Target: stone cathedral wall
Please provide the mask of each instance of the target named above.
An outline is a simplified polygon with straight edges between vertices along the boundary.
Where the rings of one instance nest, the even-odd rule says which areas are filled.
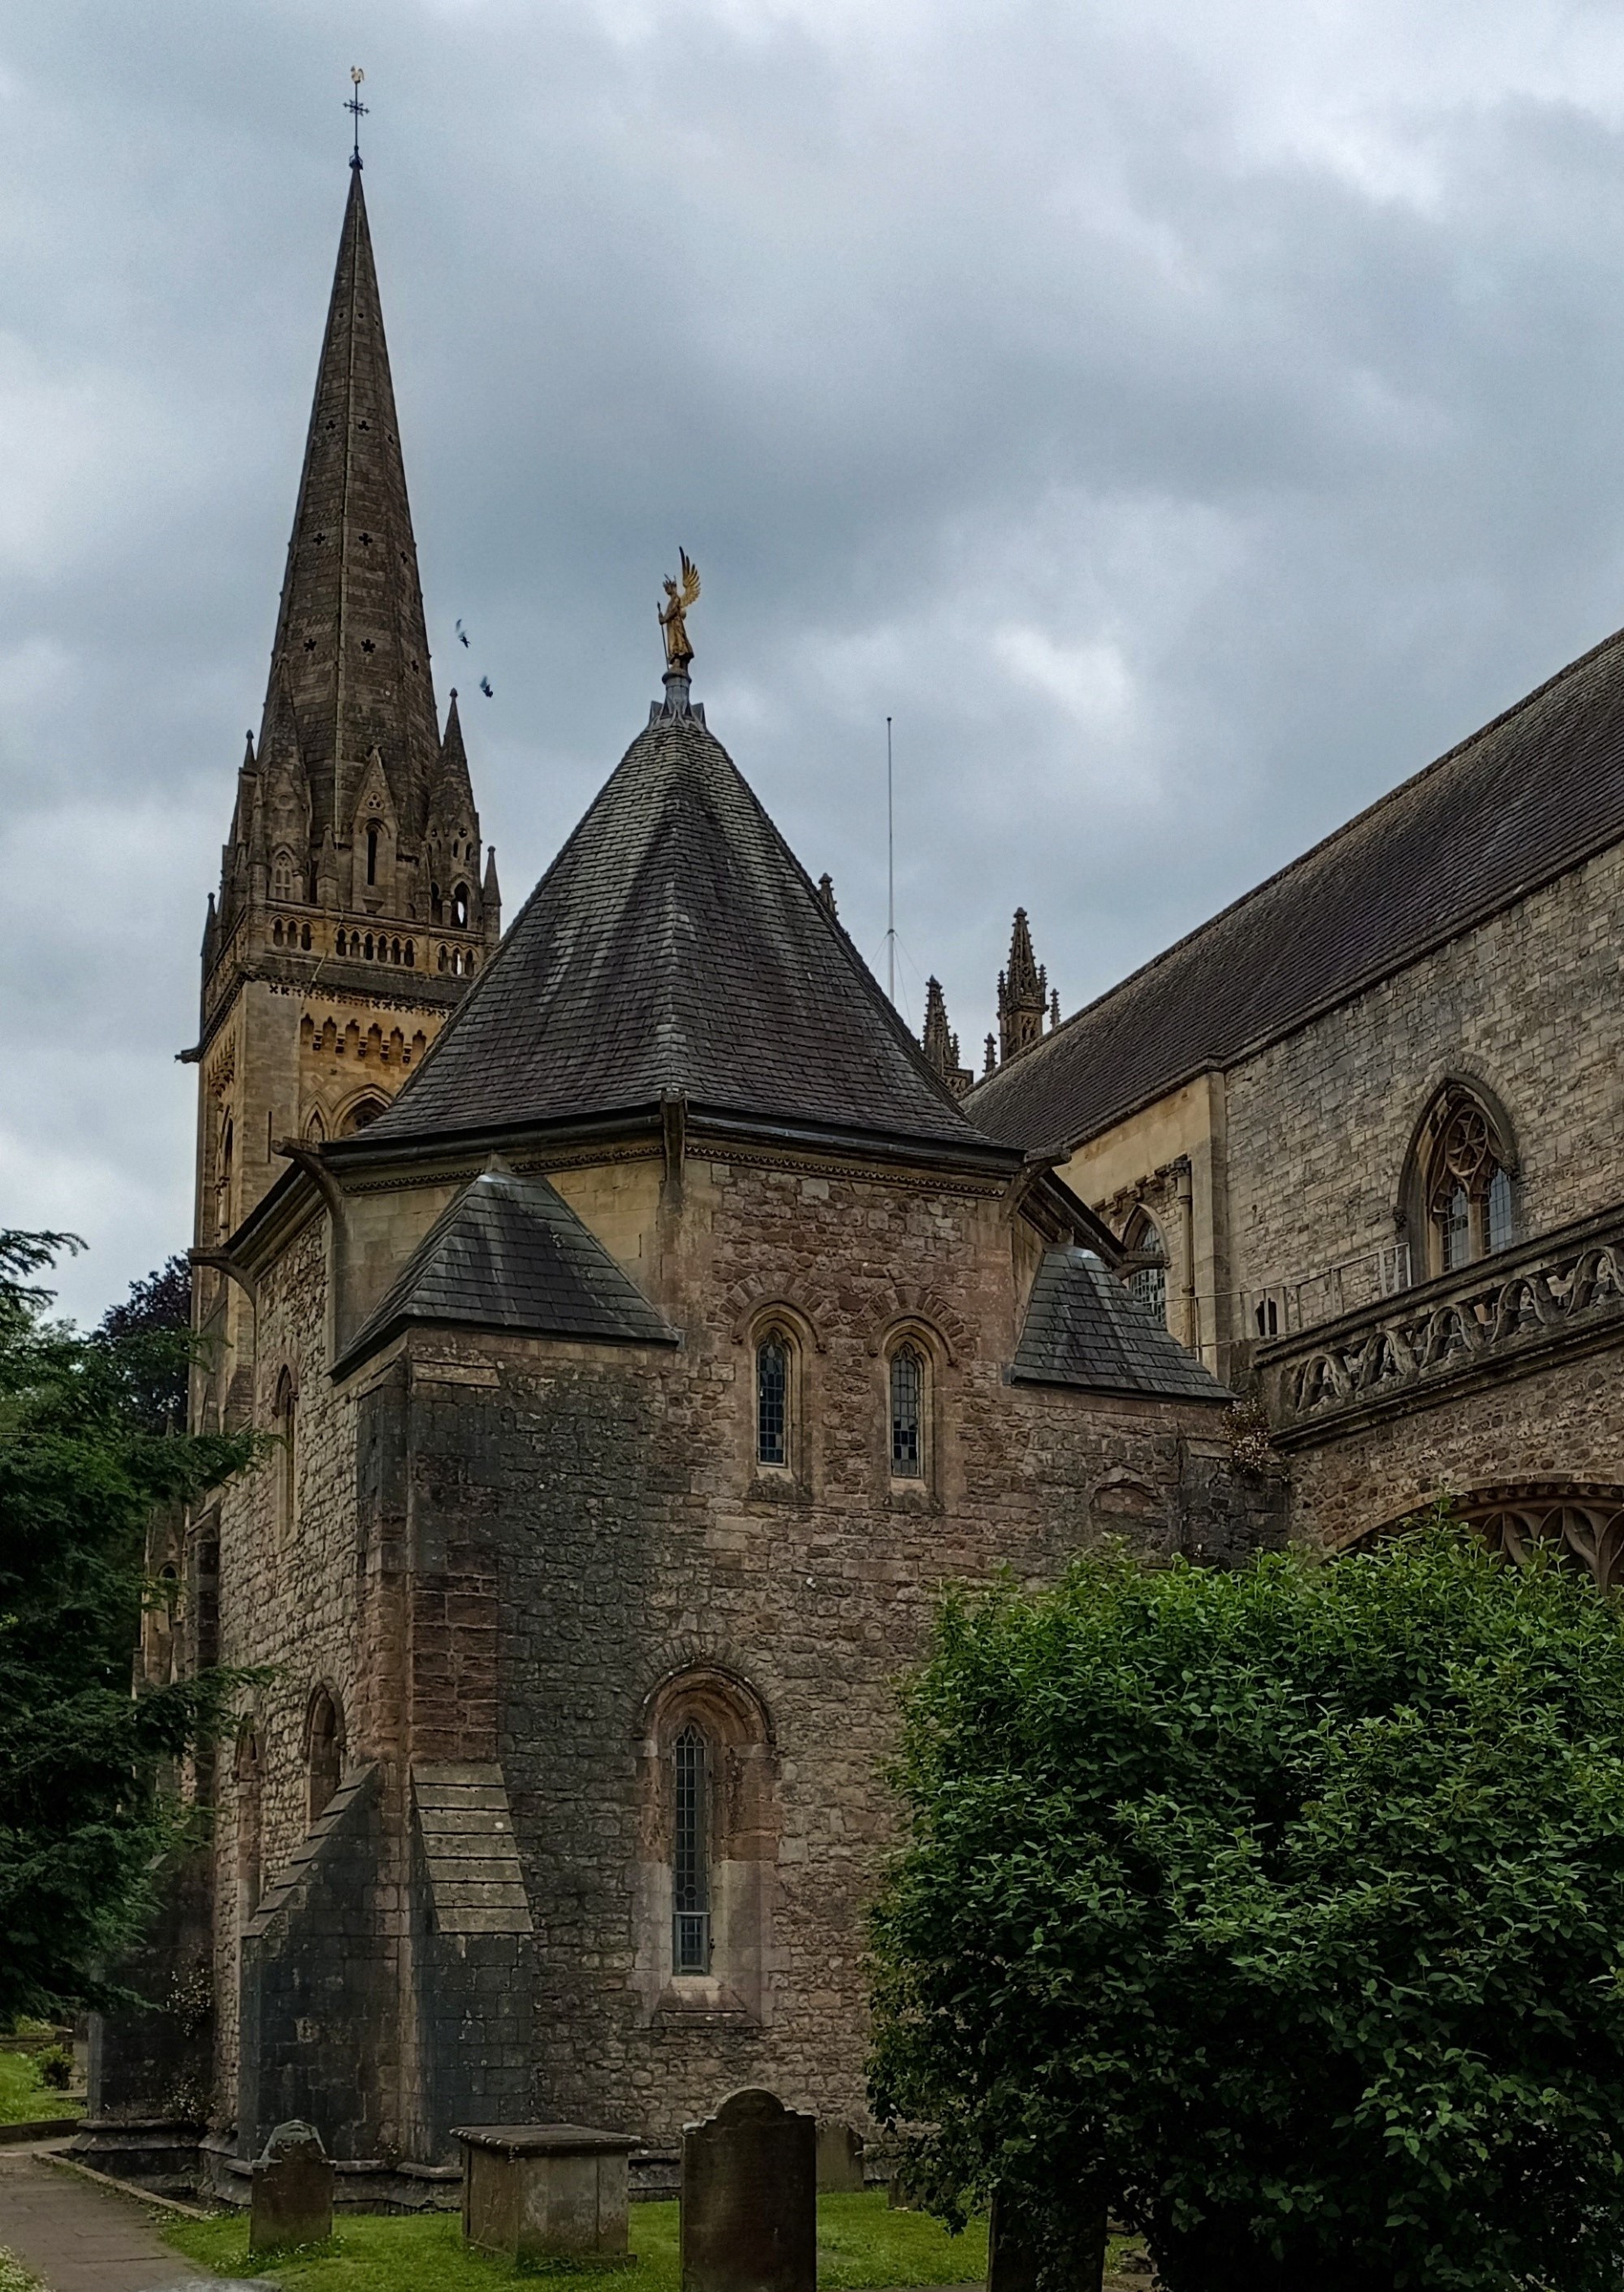
[[[1240,1303],[1354,1257],[1365,1262],[1342,1272],[1340,1291],[1305,1299],[1305,1320],[1364,1305],[1378,1296],[1377,1256],[1395,1241],[1394,1214],[1410,1140],[1432,1094],[1448,1075],[1486,1084],[1508,1116],[1520,1160],[1515,1206],[1517,1232],[1533,1235],[1624,1197],[1624,996],[1620,992],[1619,918],[1624,911],[1624,846],[1615,846],[1230,1071],[1226,1094],[1232,1281]]]
[[[861,1914],[894,1816],[880,1769],[895,1739],[895,1678],[918,1653],[941,1591],[1004,1565],[1037,1582],[1109,1533],[1153,1551],[1235,1552],[1273,1532],[1265,1509],[1230,1477],[1217,1408],[1006,1384],[1004,1376],[1039,1245],[993,1185],[763,1156],[693,1157],[662,1206],[652,1164],[558,1176],[685,1337],[675,1351],[416,1330],[334,1391],[322,1373],[324,1219],[302,1231],[262,1284],[257,1389],[264,1422],[283,1361],[300,1376],[301,1528],[279,1551],[266,1475],[229,1498],[222,1524],[222,1658],[280,1667],[261,1695],[265,1884],[305,1840],[303,1724],[311,1687],[327,1679],[344,1701],[351,1760],[401,1755],[500,1763],[536,1931],[502,1961],[534,1984],[532,2038],[499,2016],[459,2036],[427,2017],[384,2042],[417,2099],[424,2143],[443,2140],[431,2086],[478,2114],[478,2088],[440,2053],[460,2042],[489,2066],[491,2106],[510,2116],[521,2072],[524,2114],[622,2126],[661,2145],[732,2086],[757,2080],[828,2116],[862,2117],[865,2036]],[[687,1679],[760,1716],[760,1736],[726,1752],[731,1953],[710,1984],[672,1981],[661,1698]],[[886,1344],[903,1328],[930,1358],[928,1475],[918,1487],[893,1481],[888,1450]],[[754,1341],[768,1320],[796,1333],[790,1467],[763,1473],[753,1461]],[[233,1811],[227,1777],[218,1856],[221,1995],[235,1988]],[[420,1933],[431,1921],[379,1870],[375,1914]],[[393,1604],[377,1587],[389,1565],[416,1571]],[[220,2064],[222,2110],[236,2078],[229,2021]],[[367,1216],[384,1232],[392,1198],[374,1195]]]

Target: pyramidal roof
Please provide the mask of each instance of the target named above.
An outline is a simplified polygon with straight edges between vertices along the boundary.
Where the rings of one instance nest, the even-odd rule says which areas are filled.
[[[473,1327],[591,1342],[676,1344],[677,1334],[543,1176],[524,1177],[494,1161],[444,1211],[383,1300],[343,1352],[339,1373],[361,1361],[409,1323]]]
[[[313,838],[331,826],[342,840],[370,752],[378,749],[402,828],[416,834],[440,742],[416,550],[360,167],[352,165],[272,652],[265,712],[267,735],[285,686],[311,791]]]
[[[499,951],[392,1107],[364,1133],[366,1143],[629,1113],[683,1094],[693,1110],[998,1152],[961,1113],[738,770],[698,713],[667,708],[634,742],[513,925]]]

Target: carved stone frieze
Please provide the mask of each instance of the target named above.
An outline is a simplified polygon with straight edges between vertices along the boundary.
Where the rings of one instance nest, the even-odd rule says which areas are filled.
[[[1471,1386],[1546,1364],[1553,1354],[1624,1341],[1624,1204],[1259,1350],[1256,1359],[1280,1447],[1310,1446],[1384,1416],[1425,1407]]]

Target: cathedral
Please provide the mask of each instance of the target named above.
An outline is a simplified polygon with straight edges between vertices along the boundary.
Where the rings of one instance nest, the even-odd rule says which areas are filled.
[[[504,937],[455,698],[438,714],[360,169],[353,165],[257,745],[250,740],[205,938],[199,1042],[193,1421],[272,1433],[266,1463],[158,1532],[177,1624],[148,1632],[147,1672],[215,1660],[255,1673],[234,1739],[195,1766],[211,1845],[178,1880],[148,1969],[152,2010],[101,2030],[85,2150],[117,2170],[231,2196],[279,2120],[311,2120],[340,2165],[346,2202],[402,2207],[447,2201],[459,2125],[573,2119],[634,2134],[641,2184],[670,2177],[680,2127],[739,2085],[763,2084],[824,2118],[864,2125],[863,1909],[891,1818],[883,1774],[897,1675],[917,1652],[940,1590],[1005,1567],[1037,1582],[1110,1533],[1152,1552],[1236,1558],[1281,1532],[1277,1490],[1232,1465],[1229,1391],[1119,1279],[1119,1239],[1041,1154],[991,1133],[903,1024],[712,728],[691,682],[693,569],[667,587],[665,677],[648,718]]]
[[[254,1672],[235,1734],[188,1771],[209,1843],[177,1876],[138,1981],[150,2006],[100,2029],[83,2150],[117,2172],[236,2199],[271,2126],[308,2118],[338,2162],[344,2203],[405,2208],[455,2200],[456,2126],[574,2119],[635,2136],[634,2185],[669,2187],[681,2125],[745,2084],[864,2128],[863,1911],[893,1819],[883,1777],[895,1692],[944,1586],[1005,1570],[1037,1585],[1104,1539],[1223,1565],[1293,1536],[1333,1551],[1386,1529],[1442,1488],[1507,1552],[1544,1539],[1609,1581],[1624,1520],[1617,1349],[1624,1336],[1617,930],[1624,829],[1624,638],[1605,644],[1086,1010],[1064,1019],[1018,912],[980,1078],[964,1062],[935,981],[916,1042],[705,716],[684,624],[698,576],[667,585],[665,677],[647,718],[505,935],[456,703],[436,701],[359,157],[353,164],[259,733],[250,739],[203,943],[192,1421],[272,1433],[263,1465],[155,1530],[154,1570],[176,1584],[174,1618],[149,1620],[145,1675],[217,1661]]]

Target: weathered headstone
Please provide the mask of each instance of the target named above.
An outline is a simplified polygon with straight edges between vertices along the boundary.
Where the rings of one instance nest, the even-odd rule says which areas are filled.
[[[571,2125],[456,2128],[464,2156],[463,2232],[466,2245],[521,2263],[550,2258],[612,2263],[628,2258],[628,2153],[640,2144],[634,2137]]]
[[[262,2154],[251,2167],[249,2250],[255,2256],[324,2241],[332,2235],[334,2172],[315,2127],[300,2120],[288,2120],[273,2128]]]
[[[988,2292],[1035,2292],[1038,2267],[1037,2251],[1019,2207],[1002,2193],[993,2199],[990,2223]],[[1101,2292],[1106,2248],[1106,2219],[1103,2210],[1079,2204],[1071,2282],[1077,2292]]]
[[[864,2184],[864,2142],[851,2124],[836,2121],[820,2121],[817,2127],[816,2185],[819,2193],[860,2192]]]
[[[683,2292],[816,2292],[817,2127],[812,2115],[789,2110],[770,2092],[747,2087],[729,2096],[712,2117],[683,2128],[681,2237]]]

